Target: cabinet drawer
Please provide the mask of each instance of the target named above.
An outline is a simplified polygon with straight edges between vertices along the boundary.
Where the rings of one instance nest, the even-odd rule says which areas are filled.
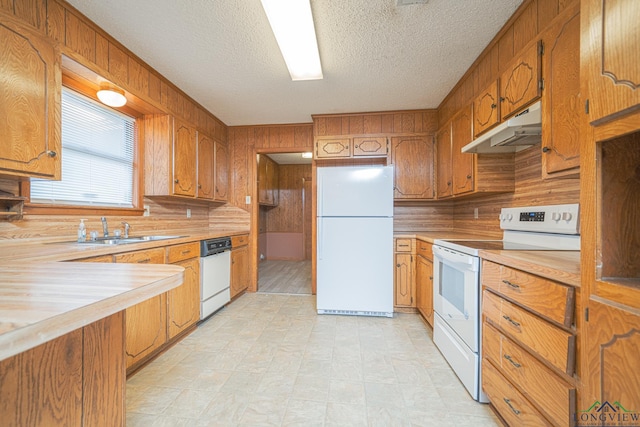
[[[396,239],[396,249],[395,247],[396,252],[412,252],[412,239],[406,238],[400,238]]]
[[[482,284],[537,313],[566,327],[570,327],[573,320],[574,311],[575,289],[525,272],[487,261],[483,261],[482,270]]]
[[[433,261],[432,244],[430,243],[419,240],[416,240],[416,249],[417,255],[419,255],[423,257],[432,261]]]
[[[167,249],[167,263],[173,263],[188,259],[190,258],[199,257],[200,251],[200,247],[198,242],[194,242],[192,243],[169,246]]]
[[[575,388],[570,386],[526,351],[488,324],[483,323],[483,345],[484,357],[490,360],[511,383],[519,385],[529,399],[537,403],[554,423],[560,425],[570,425],[572,415],[575,409]]]
[[[483,373],[482,387],[493,405],[500,414],[510,426],[550,426],[551,424],[527,401],[525,397],[512,386],[497,370],[487,359],[483,359],[482,365]]]
[[[114,255],[114,262],[119,263],[138,263],[159,264],[163,264],[165,260],[165,252],[164,248],[154,249],[148,250],[131,252],[122,254]]]
[[[247,235],[241,235],[239,236],[232,236],[231,239],[232,248],[235,248],[243,246],[248,244],[249,236]]]
[[[562,371],[572,376],[574,369],[574,356],[575,336],[507,301],[486,290],[483,293],[483,314],[485,318],[517,342],[522,344]]]

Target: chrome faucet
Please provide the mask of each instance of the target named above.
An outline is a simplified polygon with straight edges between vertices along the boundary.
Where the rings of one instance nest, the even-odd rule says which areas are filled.
[[[103,227],[103,235],[105,238],[109,236],[107,220],[106,217],[101,217],[101,219]]]
[[[124,238],[127,239],[129,238],[129,232],[131,227],[130,226],[128,222],[122,222],[122,224],[124,227]]]

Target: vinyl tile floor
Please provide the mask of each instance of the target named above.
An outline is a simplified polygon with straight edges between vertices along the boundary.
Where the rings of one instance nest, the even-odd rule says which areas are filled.
[[[431,331],[416,314],[398,314],[393,318],[383,318],[316,315],[314,295],[245,294],[204,322],[192,333],[129,379],[127,383],[127,426],[458,426],[500,426],[499,422],[487,405],[473,401],[432,342]]]

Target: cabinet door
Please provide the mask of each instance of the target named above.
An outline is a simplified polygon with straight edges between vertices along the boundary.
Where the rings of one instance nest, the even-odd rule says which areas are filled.
[[[128,368],[140,361],[163,345],[167,341],[166,320],[166,292],[125,309],[126,327],[126,364]],[[145,251],[139,251],[115,255],[114,260],[118,263],[140,263],[163,264],[165,257],[164,249],[154,249]]]
[[[637,310],[633,312],[591,300],[589,300],[589,320],[585,322],[586,330],[583,336],[587,343],[583,384],[587,385],[582,402],[583,407],[578,409],[587,410],[595,401],[604,404],[619,405],[629,411],[640,412],[640,364],[640,316]],[[596,414],[597,407],[591,411]]]
[[[173,162],[173,194],[178,195],[195,197],[196,193],[196,147],[197,145],[195,129],[176,119],[174,121]]]
[[[449,123],[436,134],[437,168],[437,198],[440,199],[449,197],[453,195],[451,160],[452,153],[451,130],[451,123]]]
[[[429,324],[433,326],[433,265],[431,261],[421,256],[417,256],[416,267],[416,305],[421,314]]]
[[[496,80],[483,92],[474,100],[473,109],[473,130],[475,137],[498,124],[500,120],[500,105],[498,89],[499,90],[498,80]]]
[[[580,120],[583,109],[581,100],[579,67],[580,55],[580,28],[579,5],[577,4],[572,9],[570,17],[552,28],[544,35],[543,40],[545,48],[543,73],[545,86],[542,97],[542,158],[543,176],[548,176],[555,173],[579,167],[580,159]]]
[[[204,199],[213,199],[214,195],[214,141],[202,133],[198,133],[198,176],[197,197]]]
[[[269,200],[270,198],[272,206],[277,206],[279,202],[279,169],[278,164],[269,158],[267,164],[268,186],[268,190],[270,193]]]
[[[453,188],[453,194],[457,195],[474,191],[474,164],[475,154],[463,153],[460,149],[472,141],[472,134],[471,107],[463,109],[453,120],[452,125],[452,145],[451,164]]]
[[[230,288],[231,298],[233,298],[248,288],[249,271],[248,258],[248,246],[242,246],[231,251],[231,284]]]
[[[541,67],[540,42],[530,44],[530,46],[520,56],[516,58],[501,76],[500,81],[500,109],[502,120],[506,119],[518,111],[523,107],[529,104],[540,96],[540,75]]]
[[[640,2],[633,0],[606,1],[600,0],[581,1],[581,17],[583,27],[581,45],[584,61],[583,76],[588,80],[589,96],[589,121],[593,122],[614,117],[640,108],[640,26]]]
[[[219,201],[228,201],[229,172],[229,163],[227,146],[216,141],[215,146],[215,177],[214,200]]]
[[[351,142],[350,138],[332,138],[328,139],[320,139],[316,141],[316,158],[346,158],[351,157]]]
[[[258,198],[259,204],[270,206],[276,206],[278,202],[278,171],[277,164],[264,154],[260,154],[258,162]]]
[[[434,157],[434,146],[432,137],[425,136],[423,137],[393,137],[391,143],[392,163],[394,166],[394,199],[433,199],[434,195],[434,175],[433,171]]]
[[[199,260],[197,257],[174,264],[184,268],[184,281],[182,285],[167,292],[168,339],[170,339],[192,326],[199,320],[200,314],[199,310],[200,306],[199,267]]]
[[[353,137],[353,157],[386,157],[388,153],[387,141],[387,137]]]
[[[415,286],[413,278],[413,256],[410,254],[396,254],[395,257],[396,261],[395,278],[395,306],[415,307]]]
[[[0,74],[2,82],[0,94],[0,168],[5,174],[56,179],[61,179],[61,85],[60,54],[53,46],[47,37],[3,14],[0,18]]]

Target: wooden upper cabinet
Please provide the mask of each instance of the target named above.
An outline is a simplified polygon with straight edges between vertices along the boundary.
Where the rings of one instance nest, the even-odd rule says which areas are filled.
[[[437,198],[439,199],[449,197],[453,195],[453,188],[451,163],[452,153],[452,144],[451,137],[452,135],[451,122],[449,122],[436,133],[437,168]]]
[[[215,173],[214,190],[214,201],[228,201],[229,181],[229,162],[227,146],[217,141],[216,140],[214,154],[215,164],[214,175]]]
[[[576,173],[580,163],[580,122],[583,111],[580,88],[580,25],[579,4],[577,3],[566,12],[567,18],[556,24],[543,35],[544,51],[543,71],[544,83],[544,88],[542,96],[542,163],[543,177],[559,176],[559,171],[563,176],[569,173]]]
[[[270,158],[264,154],[260,154],[258,160],[258,203],[267,206],[278,206],[278,178],[279,174],[278,165]]]
[[[460,112],[452,121],[451,168],[452,172],[453,194],[458,195],[474,191],[474,166],[475,154],[466,153],[462,153],[462,148],[472,141],[472,132],[471,107],[467,107]]]
[[[320,159],[325,158],[351,158],[352,148],[351,138],[327,138],[325,139],[318,139],[316,142],[316,158]]]
[[[60,180],[61,176],[61,72],[60,67],[61,55],[51,40],[29,27],[2,13],[0,20],[0,74],[2,78],[2,88],[0,92],[0,169],[4,175],[30,176]]]
[[[500,110],[499,87],[497,79],[473,101],[473,132],[475,136],[477,136],[492,128],[500,122]]]
[[[597,123],[636,110],[640,109],[640,36],[640,2],[633,0],[606,1],[600,0],[583,0],[581,4],[582,37],[581,46],[583,53],[583,72],[589,87],[589,121]]]
[[[196,193],[196,144],[197,133],[195,128],[177,119],[174,119],[174,143],[173,152],[174,156],[173,163],[173,194],[178,195],[195,197]]]
[[[541,93],[540,85],[541,61],[541,42],[537,41],[522,51],[522,53],[514,59],[500,77],[500,85],[499,92],[501,104],[500,105],[500,112],[503,120],[509,117],[539,97]]]
[[[214,140],[199,132],[198,135],[198,176],[197,197],[204,199],[213,199],[214,195]]]
[[[394,199],[434,199],[434,173],[433,169],[434,161],[434,145],[432,136],[413,136],[411,137],[395,137],[391,138],[391,162],[394,166]]]
[[[375,157],[386,156],[388,152],[388,142],[386,137],[353,137],[353,157]]]

